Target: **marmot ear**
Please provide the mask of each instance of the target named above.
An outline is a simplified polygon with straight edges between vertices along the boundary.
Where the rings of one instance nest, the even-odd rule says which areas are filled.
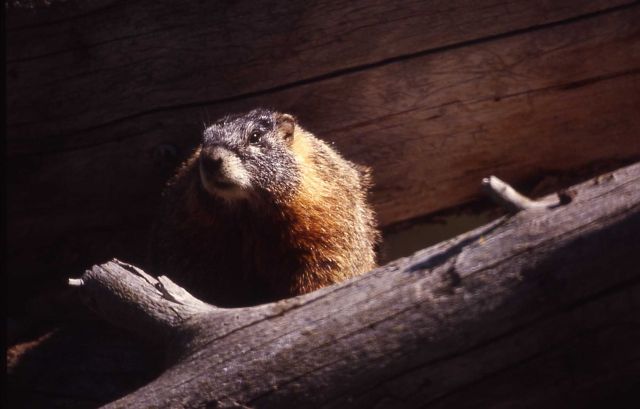
[[[276,118],[276,127],[278,135],[285,140],[292,140],[295,128],[295,119],[292,115],[288,114],[278,114]]]

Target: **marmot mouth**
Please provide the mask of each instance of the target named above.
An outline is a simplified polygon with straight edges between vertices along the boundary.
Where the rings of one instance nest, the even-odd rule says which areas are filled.
[[[214,186],[215,187],[220,189],[225,190],[231,189],[237,187],[237,185],[233,183],[225,181],[217,180],[213,179],[211,182]]]

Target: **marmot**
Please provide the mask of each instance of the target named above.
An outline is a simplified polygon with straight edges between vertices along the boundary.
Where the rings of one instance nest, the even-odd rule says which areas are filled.
[[[167,184],[159,216],[152,230],[150,245],[150,266],[155,274],[168,276],[204,301],[223,307],[254,305],[305,293],[369,271],[376,266],[375,246],[379,238],[373,211],[366,200],[370,182],[370,170],[342,158],[335,150],[299,126],[293,116],[264,109],[256,109],[245,114],[224,117],[205,129],[201,144]]]

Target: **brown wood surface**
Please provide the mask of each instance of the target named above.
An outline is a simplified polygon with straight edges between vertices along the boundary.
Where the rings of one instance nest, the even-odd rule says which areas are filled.
[[[257,4],[251,1],[177,3],[169,1],[138,1],[121,3],[110,1],[54,2],[54,7],[9,13],[8,23],[7,71],[11,85],[8,89],[10,144],[28,144],[30,152],[43,150],[42,137],[56,136],[56,146],[76,146],[70,134],[159,110],[168,111],[192,104],[201,105],[310,80],[337,72],[463,42],[546,24],[632,3],[628,0],[519,0],[507,2],[463,0],[427,2],[416,0],[393,2],[374,0],[355,2],[344,0],[326,0],[314,2],[289,2],[270,0]],[[94,138],[82,137],[82,144],[96,144]]]
[[[463,203],[479,194],[479,179],[494,172],[512,184],[552,170],[570,169],[603,159],[626,159],[640,156],[640,118],[636,107],[640,105],[640,5],[627,1],[531,1],[377,2],[362,3],[325,1],[309,5],[276,2],[258,7],[252,2],[206,2],[197,8],[171,2],[59,2],[36,10],[9,9],[7,19],[8,207],[9,268],[13,278],[28,283],[34,275],[57,276],[115,256],[142,263],[147,230],[165,180],[198,140],[203,122],[227,112],[265,105],[294,112],[311,131],[332,142],[350,159],[373,166],[376,185],[372,199],[383,226]]]
[[[587,408],[614,403],[618,408],[632,408],[638,403],[621,398],[636,398],[640,365],[640,269],[640,163],[587,182],[571,189],[574,198],[571,203],[547,210],[527,210],[492,223],[351,280],[306,295],[256,307],[233,309],[207,307],[187,298],[170,295],[180,293],[165,284],[164,288],[131,266],[116,261],[93,267],[83,275],[80,291],[104,318],[154,342],[167,341],[170,367],[154,381],[106,407],[112,408],[143,407],[198,408],[204,407],[281,408],[317,407],[328,408],[460,408],[469,407],[506,408]]]

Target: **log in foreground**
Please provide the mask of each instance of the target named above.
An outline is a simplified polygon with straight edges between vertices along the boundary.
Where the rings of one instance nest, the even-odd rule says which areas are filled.
[[[633,395],[640,367],[640,163],[570,188],[576,196],[567,205],[522,211],[387,265],[355,279],[299,297],[250,308],[223,309],[201,303],[163,277],[155,279],[135,267],[116,261],[94,267],[75,283],[107,320],[164,343],[169,351],[169,367],[157,380],[110,404],[107,408],[152,407],[241,407],[272,408],[295,407],[548,407],[583,407],[616,397]]]

